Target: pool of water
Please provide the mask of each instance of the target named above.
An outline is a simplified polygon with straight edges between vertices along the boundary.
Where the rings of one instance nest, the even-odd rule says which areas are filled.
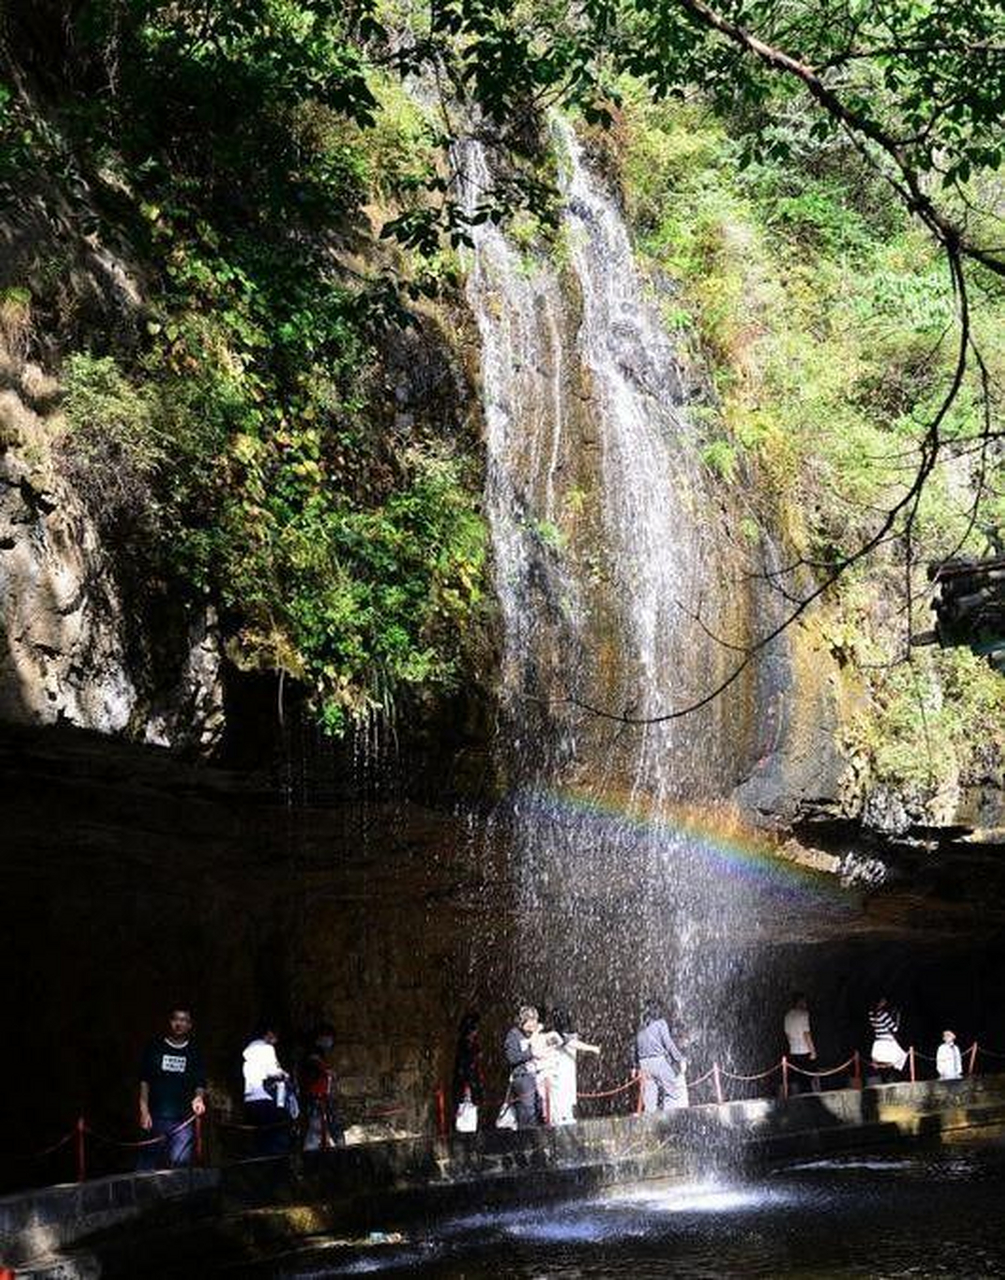
[[[751,1182],[713,1180],[684,1185],[654,1181],[621,1188],[587,1200],[455,1217],[407,1231],[403,1238],[353,1246],[322,1239],[270,1263],[272,1277],[294,1280],[387,1272],[468,1280],[609,1277],[637,1280],[668,1276],[720,1280],[724,1277],[860,1277],[881,1280],[904,1278],[1005,1276],[1005,1143],[907,1156],[860,1156],[800,1162]]]

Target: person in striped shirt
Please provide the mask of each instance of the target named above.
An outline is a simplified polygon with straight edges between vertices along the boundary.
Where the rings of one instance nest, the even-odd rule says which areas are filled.
[[[885,1082],[891,1069],[900,1073],[908,1057],[895,1036],[899,1026],[899,1014],[891,1008],[886,996],[881,996],[868,1014],[874,1037],[871,1050],[872,1063],[881,1069],[881,1075]]]

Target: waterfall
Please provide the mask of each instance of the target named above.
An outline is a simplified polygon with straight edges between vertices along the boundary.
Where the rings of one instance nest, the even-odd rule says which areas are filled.
[[[628,232],[616,204],[587,164],[572,127],[556,118],[553,127],[563,205],[557,247],[550,253],[522,251],[490,222],[476,225],[466,293],[479,329],[487,453],[486,507],[491,527],[503,639],[501,696],[509,793],[492,835],[504,830],[519,900],[513,987],[523,998],[573,1008],[585,1034],[599,1035],[606,1024],[626,1036],[642,999],[656,995],[692,1030],[715,1040],[718,1024],[735,1017],[736,938],[747,914],[744,889],[724,874],[707,844],[687,834],[683,807],[703,804],[730,788],[741,743],[743,685],[732,702],[659,723],[633,727],[583,711],[582,703],[644,719],[692,702],[711,686],[731,656],[708,635],[724,615],[703,616],[724,574],[713,535],[718,511],[700,457],[700,441],[687,413],[686,379],[634,261]],[[472,212],[493,182],[483,147],[471,139],[457,148],[465,201]]]

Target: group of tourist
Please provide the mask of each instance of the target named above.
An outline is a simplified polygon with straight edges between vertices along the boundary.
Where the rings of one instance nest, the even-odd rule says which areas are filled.
[[[909,1056],[897,1039],[900,1020],[900,1013],[892,1007],[886,996],[881,996],[868,1014],[874,1037],[871,1052],[872,1063],[884,1074],[890,1071],[902,1072]],[[942,1032],[942,1043],[938,1046],[936,1054],[936,1070],[939,1080],[953,1080],[962,1078],[962,1056],[953,1030],[947,1029]]]
[[[278,1060],[276,1029],[267,1022],[260,1026],[243,1049],[241,1064],[245,1125],[252,1134],[257,1156],[285,1155],[297,1133],[305,1151],[344,1143],[344,1132],[336,1104],[335,1073],[330,1059],[335,1042],[334,1028],[323,1024],[316,1029],[295,1073],[286,1070]],[[166,1032],[152,1040],[143,1051],[139,1076],[139,1123],[148,1143],[140,1149],[140,1167],[182,1166],[191,1162],[194,1148],[194,1125],[186,1122],[205,1114],[207,1083],[201,1055],[192,1037],[193,1025],[191,1011],[180,1007],[170,1010]]]
[[[306,1151],[344,1143],[344,1128],[337,1109],[335,1075],[331,1059],[336,1037],[332,1026],[318,1026],[293,1073],[282,1066],[277,1053],[277,1032],[271,1024],[262,1024],[242,1050],[243,1119],[253,1135],[256,1154],[265,1156],[286,1154],[295,1134]],[[577,1094],[577,1059],[581,1053],[600,1055],[600,1046],[583,1040],[568,1014],[555,1010],[545,1026],[535,1006],[522,1006],[502,1045],[509,1076],[507,1093],[496,1123],[500,1127],[528,1128],[543,1124],[564,1125],[574,1123]],[[201,1056],[192,1038],[192,1012],[180,1007],[170,1010],[166,1032],[147,1044],[141,1060],[139,1087],[139,1123],[150,1144],[140,1149],[143,1167],[189,1164],[194,1148],[194,1125],[186,1122],[205,1114],[207,1084]],[[658,1003],[647,1004],[634,1039],[634,1062],[641,1081],[641,1102],[644,1112],[665,1111],[688,1106],[687,1062]],[[454,1122],[459,1133],[475,1131],[485,1096],[477,1013],[468,1013],[460,1025],[453,1072]],[[783,1020],[790,1069],[789,1091],[820,1090],[817,1056],[806,993],[795,992]],[[909,1056],[898,1041],[899,1014],[882,995],[867,1013],[872,1033],[871,1064],[884,1081],[903,1070]],[[936,1070],[941,1081],[962,1078],[962,1058],[953,1030],[945,1030],[936,1055]]]
[[[808,1001],[805,993],[798,992],[793,995],[784,1019],[784,1030],[789,1049],[788,1063],[796,1068],[797,1073],[790,1083],[790,1092],[798,1093],[807,1087],[819,1092],[821,1078],[816,1072],[817,1055],[811,1028]],[[870,1063],[872,1070],[885,1082],[903,1071],[909,1056],[897,1039],[900,1026],[900,1013],[892,1007],[887,997],[882,994],[868,1011],[868,1022],[872,1032]],[[953,1031],[948,1029],[942,1032],[942,1041],[936,1052],[936,1070],[939,1080],[953,1080],[962,1078],[962,1057]]]
[[[577,1091],[577,1056],[583,1052],[600,1053],[599,1047],[584,1042],[563,1014],[555,1014],[546,1030],[535,1007],[523,1006],[506,1035],[503,1048],[510,1080],[496,1126],[528,1128],[542,1124],[561,1125],[574,1122]],[[641,1081],[641,1105],[644,1112],[665,1111],[688,1106],[687,1062],[657,1002],[646,1005],[634,1041],[634,1062]],[[795,992],[783,1019],[789,1069],[788,1093],[820,1092],[821,1082],[806,993]],[[478,1014],[467,1014],[461,1025],[454,1074],[455,1125],[460,1132],[477,1128],[477,1108],[485,1096],[478,1040]],[[898,1042],[899,1016],[883,995],[867,1013],[873,1036],[870,1056],[872,1069],[885,1081],[903,1070],[908,1056]],[[945,1030],[935,1059],[939,1080],[961,1079],[962,1059],[953,1030]]]
[[[509,1071],[508,1089],[496,1122],[497,1127],[531,1128],[542,1124],[563,1125],[574,1123],[577,1094],[577,1059],[581,1053],[600,1055],[601,1047],[583,1040],[567,1013],[554,1011],[546,1028],[536,1007],[528,1005],[519,1009],[515,1023],[504,1036],[503,1051]],[[667,1110],[688,1105],[685,1056],[672,1039],[667,1021],[656,1004],[647,1005],[634,1044],[635,1063],[642,1076],[644,1110]],[[477,1109],[485,1095],[478,1036],[479,1014],[468,1013],[460,1026],[453,1079],[455,1126],[459,1132],[473,1131],[477,1126]]]

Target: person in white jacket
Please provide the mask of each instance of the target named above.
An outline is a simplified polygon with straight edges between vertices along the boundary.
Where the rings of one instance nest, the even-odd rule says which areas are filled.
[[[956,1043],[955,1033],[948,1029],[943,1032],[943,1042],[938,1048],[936,1058],[937,1073],[940,1080],[954,1080],[962,1078],[962,1062],[960,1049]]]

